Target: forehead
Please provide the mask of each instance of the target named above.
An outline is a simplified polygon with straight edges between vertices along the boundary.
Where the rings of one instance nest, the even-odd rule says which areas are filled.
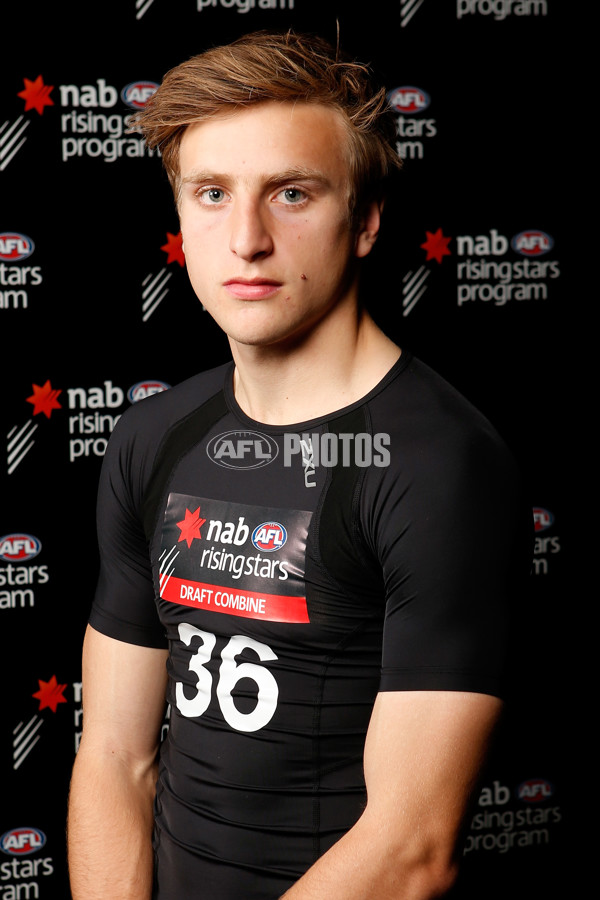
[[[311,169],[325,172],[334,180],[347,180],[349,172],[349,140],[348,129],[340,110],[320,104],[303,102],[291,103],[264,102],[232,112],[220,113],[209,120],[189,125],[182,137],[180,148],[180,174],[184,178],[198,169],[204,170],[228,171],[231,175],[272,174],[274,169],[282,171],[298,168]]]

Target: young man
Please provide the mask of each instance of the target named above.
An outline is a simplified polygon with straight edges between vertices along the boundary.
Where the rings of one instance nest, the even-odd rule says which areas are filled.
[[[447,384],[381,333],[359,302],[359,266],[378,236],[384,180],[397,163],[386,134],[385,94],[373,91],[366,68],[342,61],[318,39],[260,33],[203,54],[172,70],[136,122],[152,146],[160,146],[177,201],[189,277],[200,300],[229,337],[233,361],[131,408],[116,427],[103,467],[98,510],[102,570],[84,648],[84,731],[73,774],[68,823],[73,900],[277,900],[413,900],[439,896],[453,884],[462,824],[500,711],[508,609],[519,559],[517,479],[508,453],[489,423]],[[156,764],[165,697],[170,709],[169,729]]]

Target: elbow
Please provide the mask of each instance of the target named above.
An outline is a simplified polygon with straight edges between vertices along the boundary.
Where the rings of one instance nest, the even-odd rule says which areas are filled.
[[[419,841],[406,841],[402,846],[396,845],[389,871],[393,882],[388,893],[383,895],[391,900],[433,900],[447,896],[457,880],[459,868],[458,859],[445,842]]]
[[[418,880],[420,884],[415,893],[415,900],[432,900],[445,897],[455,884],[458,874],[458,866],[456,862],[450,862],[442,860],[432,861],[422,864]]]
[[[399,867],[397,899],[408,897],[412,900],[432,900],[445,897],[455,884],[458,874],[458,865],[455,860],[448,859],[447,855],[433,851],[426,852],[411,861],[404,859]]]

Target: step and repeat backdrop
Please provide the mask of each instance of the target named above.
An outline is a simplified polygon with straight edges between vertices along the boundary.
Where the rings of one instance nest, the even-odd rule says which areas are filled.
[[[565,638],[566,555],[574,527],[566,506],[569,377],[560,340],[576,301],[575,262],[564,209],[566,187],[558,115],[568,109],[570,4],[556,0],[185,0],[105,0],[100,4],[34,2],[3,12],[3,53],[0,62],[0,322],[2,373],[0,487],[0,659],[3,702],[0,725],[0,898],[69,898],[64,831],[68,783],[82,728],[81,643],[96,580],[95,495],[100,466],[112,428],[127,406],[229,358],[228,345],[188,285],[176,212],[159,157],[127,130],[129,116],[144,104],[168,69],[191,55],[255,29],[316,31],[335,43],[338,26],[343,49],[370,65],[387,89],[396,120],[396,148],[406,164],[386,209],[384,231],[363,280],[374,315],[393,338],[442,373],[489,417],[514,449],[527,480],[535,528],[529,591],[523,602],[518,689],[502,728],[464,837],[464,868],[455,893],[462,900],[538,897],[557,890],[566,870],[567,846],[578,827],[571,809],[565,671],[576,664]]]

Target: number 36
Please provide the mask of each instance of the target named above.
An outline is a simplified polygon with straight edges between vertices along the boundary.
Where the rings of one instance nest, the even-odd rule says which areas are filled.
[[[254,650],[261,661],[276,660],[277,656],[268,645],[242,635],[233,635],[222,651],[216,694],[223,716],[230,726],[240,731],[249,732],[256,731],[268,724],[276,710],[278,695],[278,686],[273,674],[260,664],[248,662],[237,663],[235,657],[246,648]],[[188,648],[196,638],[200,643],[190,657],[188,668],[197,675],[197,693],[189,699],[184,692],[184,684],[176,682],[176,706],[185,717],[193,718],[201,716],[209,706],[212,688],[212,676],[206,666],[210,659],[216,643],[216,635],[183,622],[179,627],[179,637]],[[232,695],[235,686],[243,678],[249,678],[257,684],[257,704],[251,712],[241,713],[235,705]]]

